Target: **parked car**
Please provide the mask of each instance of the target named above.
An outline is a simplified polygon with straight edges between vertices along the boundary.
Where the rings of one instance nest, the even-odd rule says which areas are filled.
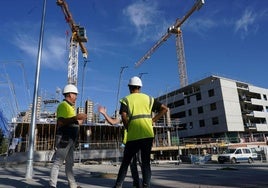
[[[254,148],[250,148],[250,149],[253,154],[253,160],[257,160],[258,158],[258,153],[256,149]]]
[[[240,162],[245,162],[252,163],[257,157],[257,153],[253,152],[251,148],[245,147],[240,147],[238,148],[232,149],[228,149],[221,154],[218,155],[218,161],[221,165],[222,164],[226,162],[229,162],[233,164]]]

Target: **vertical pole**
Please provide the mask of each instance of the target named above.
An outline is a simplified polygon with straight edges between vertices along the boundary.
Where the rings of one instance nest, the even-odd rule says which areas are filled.
[[[38,97],[37,98],[38,93],[39,83],[40,65],[42,53],[43,38],[44,32],[44,23],[46,11],[46,0],[44,0],[43,7],[42,17],[40,33],[39,40],[39,46],[38,51],[37,64],[35,78],[35,84],[33,100],[32,112],[30,129],[29,146],[28,159],[27,164],[26,175],[26,179],[32,179],[33,171],[33,164],[34,150],[35,130],[36,110],[37,103]]]
[[[139,78],[143,78],[141,77],[145,74],[149,74],[146,72],[141,72],[143,73],[139,73]]]
[[[83,97],[84,88],[84,84],[85,70],[87,62],[88,62],[90,61],[84,60],[83,68],[82,77],[82,83],[81,92],[80,107],[82,107]]]
[[[128,66],[123,66],[125,67],[121,67],[121,70],[119,76],[118,88],[116,102],[116,106],[115,117],[118,118],[119,110],[118,112],[118,108],[119,100],[118,102],[119,98],[120,88],[121,83],[121,79],[123,71],[125,68],[128,68]]]
[[[177,163],[179,166],[180,162],[180,149],[179,145],[180,147],[180,143],[178,131],[178,125],[176,125],[176,134],[177,138],[178,150]]]
[[[118,88],[116,100],[116,107],[115,114],[115,118],[118,119],[119,113],[118,106],[119,102],[118,99],[119,101],[119,96],[121,83],[121,79],[123,71],[126,68],[128,68],[128,66],[125,66],[121,67],[121,68],[119,76]],[[118,138],[117,136],[116,143],[116,165],[118,164],[119,160],[119,143]]]

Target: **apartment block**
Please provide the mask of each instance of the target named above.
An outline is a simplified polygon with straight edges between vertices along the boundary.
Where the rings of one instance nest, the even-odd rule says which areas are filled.
[[[217,138],[235,139],[235,142],[243,142],[243,140],[248,139],[245,141],[263,141],[267,139],[268,131],[268,103],[267,99],[268,95],[268,89],[258,87],[251,84],[238,81],[222,77],[212,75],[187,86],[165,94],[157,98],[160,101],[168,106],[170,110],[170,114],[172,125],[178,127],[178,133],[181,138],[192,138],[196,137]]]

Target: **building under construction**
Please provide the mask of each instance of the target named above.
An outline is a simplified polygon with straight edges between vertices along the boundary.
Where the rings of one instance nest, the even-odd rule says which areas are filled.
[[[160,101],[169,107],[169,113],[162,119],[154,125],[155,137],[152,152],[152,159],[157,160],[176,160],[179,156],[183,159],[192,154],[204,155],[209,154],[216,154],[228,147],[248,146],[253,147],[262,147],[267,144],[268,132],[268,104],[267,99],[268,93],[267,89],[257,87],[250,84],[216,76],[210,76],[185,87],[168,93],[157,98]],[[79,145],[76,158],[83,160],[118,160],[122,155],[121,145],[123,137],[123,125],[111,125],[100,120],[99,115],[93,112],[92,101],[87,101],[85,107],[89,120],[85,124],[80,127]],[[55,119],[50,115],[50,121],[38,121],[35,133],[35,151],[45,151],[49,152],[53,151],[55,138],[56,128]],[[14,138],[19,138],[15,151],[18,152],[27,152],[29,144],[28,142],[29,132],[29,120],[22,122],[15,122]]]

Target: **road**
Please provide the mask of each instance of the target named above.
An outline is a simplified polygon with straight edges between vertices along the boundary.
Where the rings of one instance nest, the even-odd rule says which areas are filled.
[[[268,163],[262,163],[247,164],[201,164],[197,165],[189,164],[181,164],[179,165],[163,163],[165,164],[152,164],[152,188],[219,188],[268,188]],[[46,187],[48,182],[49,172],[52,164],[35,164],[33,169],[34,173],[33,178],[29,180],[25,180],[26,166],[25,164],[13,165],[3,165],[0,169],[0,188],[29,188]],[[76,179],[83,188],[100,188],[113,187],[119,167],[108,163],[106,164],[96,165],[75,164],[74,171],[76,175]],[[67,182],[64,171],[64,167],[60,170],[58,188],[67,188]],[[124,185],[127,188],[132,186],[130,173],[127,174]]]

